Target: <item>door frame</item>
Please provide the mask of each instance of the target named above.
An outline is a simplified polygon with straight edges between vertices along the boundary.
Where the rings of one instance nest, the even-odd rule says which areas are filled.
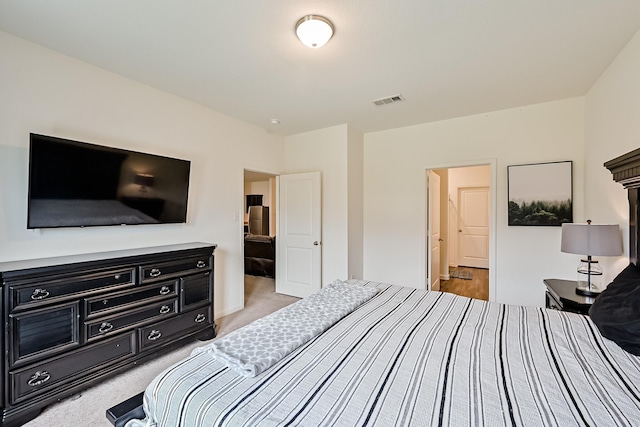
[[[435,280],[434,270],[433,266],[437,264],[441,264],[442,256],[442,246],[440,242],[443,241],[441,232],[442,228],[442,223],[441,218],[439,229],[437,234],[439,238],[438,247],[438,262],[434,264],[434,260],[430,257],[433,255],[434,242],[433,240],[434,232],[428,228],[433,222],[432,208],[437,207],[439,212],[441,207],[440,199],[441,191],[441,176],[433,170],[426,170],[427,194],[426,198],[429,211],[429,215],[426,220],[427,225],[425,234],[426,244],[425,253],[429,254],[428,262],[425,261],[426,277],[428,281],[424,287],[431,290]],[[440,283],[443,272],[440,271],[440,265],[438,265],[437,273],[438,291],[440,288]],[[432,187],[437,189],[438,198],[432,197],[431,190]],[[432,184],[437,175],[437,186]]]
[[[490,166],[490,171],[489,201],[490,211],[489,250],[489,301],[497,301],[496,262],[497,208],[497,158],[488,159],[429,164],[424,167],[425,175],[427,171],[431,170],[446,169],[477,166]],[[423,185],[421,209],[421,215],[420,228],[421,272],[425,288],[428,289],[426,282],[427,266],[426,267],[427,253],[427,238],[426,238],[428,219],[428,187],[427,180],[423,178]]]

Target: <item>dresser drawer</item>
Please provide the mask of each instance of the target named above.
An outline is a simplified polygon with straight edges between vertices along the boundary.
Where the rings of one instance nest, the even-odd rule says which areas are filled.
[[[59,278],[54,280],[21,282],[9,282],[10,308],[15,311],[75,297],[86,294],[94,293],[108,287],[116,287],[134,286],[135,268],[104,271],[86,275],[71,277]]]
[[[146,322],[152,321],[157,318],[170,316],[176,314],[178,310],[178,301],[176,296],[173,299],[155,303],[149,306],[129,311],[108,317],[94,320],[89,322],[85,322],[87,340],[90,341],[111,335],[136,326]]]
[[[88,319],[107,314],[112,311],[117,311],[139,305],[147,305],[157,300],[165,299],[173,296],[177,296],[178,292],[178,283],[174,280],[143,287],[133,290],[133,289],[105,294],[85,299],[85,316]]]
[[[208,326],[211,327],[212,321],[211,307],[209,306],[182,314],[176,317],[147,326],[143,328],[139,329],[140,349],[142,351],[150,347],[172,340],[178,334],[184,334],[199,329],[203,329]]]
[[[202,256],[200,257],[188,258],[169,262],[148,264],[141,266],[140,275],[140,282],[145,283],[164,278],[169,278],[204,270],[210,270],[212,267],[212,257],[206,256]]]
[[[85,374],[92,370],[101,368],[135,353],[135,344],[134,333],[111,339],[53,359],[22,369],[9,372],[9,380],[11,385],[10,396],[10,403],[14,404],[55,387],[80,375]]]

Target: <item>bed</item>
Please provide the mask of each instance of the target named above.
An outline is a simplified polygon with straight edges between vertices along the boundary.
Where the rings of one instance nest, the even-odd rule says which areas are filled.
[[[640,426],[640,358],[634,349],[602,335],[600,326],[588,316],[533,307],[511,306],[389,284],[352,280],[334,285],[343,289],[373,289],[372,295],[318,334],[304,339],[302,344],[281,354],[282,358],[250,376],[240,372],[217,352],[231,334],[195,351],[192,356],[167,369],[148,386],[144,394],[144,420],[129,420],[128,426],[457,426]],[[605,164],[614,174],[614,179],[629,188],[630,210],[630,266],[623,272],[620,285],[638,287],[640,271],[637,267],[637,189],[640,185],[640,149]],[[280,322],[290,315],[275,312],[272,319],[260,319],[260,324],[246,327],[254,333],[254,347],[270,347],[273,340],[269,332],[287,330]],[[631,323],[640,321],[637,310],[632,316]],[[298,311],[314,313],[312,305]]]

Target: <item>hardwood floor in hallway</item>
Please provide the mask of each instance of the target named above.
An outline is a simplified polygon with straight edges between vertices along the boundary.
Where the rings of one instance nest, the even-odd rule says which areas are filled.
[[[441,280],[440,291],[453,293],[459,295],[482,300],[488,301],[489,297],[489,270],[485,269],[465,267],[456,267],[455,269],[460,271],[472,273],[472,280],[461,279],[452,277],[450,280],[442,281]],[[452,267],[450,271],[455,270]]]

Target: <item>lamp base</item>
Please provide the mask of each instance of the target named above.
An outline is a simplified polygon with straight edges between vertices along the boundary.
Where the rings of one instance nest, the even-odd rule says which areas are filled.
[[[586,286],[577,286],[575,290],[576,294],[588,297],[595,297],[599,295],[602,291],[598,288],[592,284],[590,287]]]

